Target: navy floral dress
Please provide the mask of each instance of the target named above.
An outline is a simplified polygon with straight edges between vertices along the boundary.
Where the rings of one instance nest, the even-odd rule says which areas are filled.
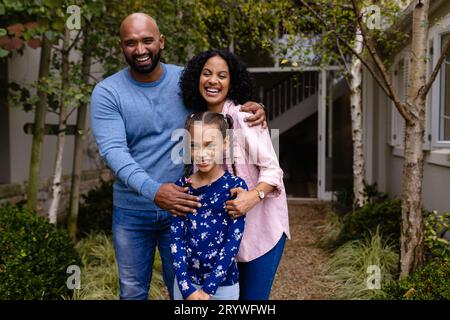
[[[230,190],[236,187],[240,187],[247,190],[247,186],[244,180],[225,171],[223,175],[211,184],[200,187],[196,189],[190,185],[188,193],[200,197],[202,206],[198,208],[196,213],[190,213],[183,217],[177,216],[172,218],[171,231],[171,250],[174,260],[173,264],[175,273],[180,291],[184,299],[197,290],[191,283],[202,286],[203,291],[213,296],[220,286],[228,286],[237,283],[239,279],[236,258],[243,233],[245,220],[244,215],[234,220],[230,217],[225,208],[225,202],[231,199]],[[184,177],[175,183],[182,187]]]

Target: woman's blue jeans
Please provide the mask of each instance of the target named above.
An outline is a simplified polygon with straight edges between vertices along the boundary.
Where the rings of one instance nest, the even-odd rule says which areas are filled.
[[[165,210],[145,211],[124,209],[113,206],[113,222],[112,227],[115,252],[119,273],[120,299],[144,300],[148,300],[148,293],[151,280],[155,251],[157,246],[162,260],[163,278],[169,292],[171,300],[173,296],[174,271],[173,270],[173,260],[170,249],[170,234],[171,214]]]
[[[270,293],[275,276],[284,248],[286,239],[286,235],[283,233],[282,237],[274,247],[268,252],[262,256],[254,260],[247,262],[242,262],[238,263],[239,272],[240,300],[269,300]]]

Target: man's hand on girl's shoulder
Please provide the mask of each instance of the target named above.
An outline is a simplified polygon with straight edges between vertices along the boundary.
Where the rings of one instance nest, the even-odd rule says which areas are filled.
[[[200,201],[199,197],[194,196],[187,193],[188,188],[179,186],[173,183],[166,183],[161,185],[157,192],[155,196],[155,202],[159,207],[172,213],[173,215],[184,216],[188,213],[195,213],[197,208],[201,207]]]

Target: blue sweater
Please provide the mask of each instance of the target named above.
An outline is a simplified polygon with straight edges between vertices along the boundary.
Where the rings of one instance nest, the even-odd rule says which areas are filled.
[[[238,282],[238,272],[236,258],[244,229],[244,215],[234,220],[229,216],[225,208],[225,201],[230,200],[230,189],[237,187],[241,187],[247,191],[247,186],[244,180],[226,171],[220,178],[208,185],[197,188],[189,187],[189,193],[200,197],[202,206],[194,213],[187,214],[186,217],[172,217],[171,234],[171,251],[174,258],[174,269],[180,291],[185,299],[196,290],[192,283],[202,286],[203,291],[209,294],[214,295],[219,286],[225,286],[232,285]],[[182,186],[182,178],[175,183]]]
[[[179,139],[170,139],[174,129],[183,128],[188,111],[185,107],[179,94],[179,79],[182,68],[172,65],[162,64],[163,74],[160,80],[150,83],[144,83],[136,81],[131,77],[127,68],[120,71],[97,84],[92,94],[91,107],[91,122],[94,136],[98,145],[100,154],[116,175],[113,194],[114,205],[125,209],[144,210],[159,210],[154,201],[155,194],[162,183],[173,182],[183,174],[183,163],[174,163],[171,159],[172,148],[178,143]]]

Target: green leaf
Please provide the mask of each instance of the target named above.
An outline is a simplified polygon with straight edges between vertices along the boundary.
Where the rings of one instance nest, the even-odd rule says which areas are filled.
[[[62,0],[44,0],[43,2],[45,6],[52,8],[60,7],[62,4]]]
[[[0,15],[5,15],[5,7],[1,2],[0,5]]]
[[[6,57],[9,53],[10,52],[1,48],[0,49],[0,58],[2,58]]]
[[[0,28],[0,36],[4,36],[7,35],[7,30],[3,28]]]
[[[63,20],[59,19],[55,21],[52,24],[52,28],[56,30],[60,31],[64,30],[65,25]]]

